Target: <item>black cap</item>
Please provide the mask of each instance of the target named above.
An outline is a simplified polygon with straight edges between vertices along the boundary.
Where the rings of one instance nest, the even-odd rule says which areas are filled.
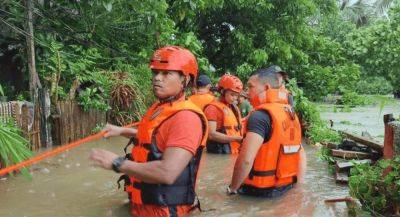
[[[199,87],[203,87],[209,84],[211,84],[211,80],[207,75],[201,74],[203,75],[200,75],[197,79],[196,85]]]

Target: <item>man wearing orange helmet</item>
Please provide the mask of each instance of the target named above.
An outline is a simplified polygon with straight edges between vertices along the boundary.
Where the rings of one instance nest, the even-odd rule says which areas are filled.
[[[198,106],[203,110],[205,106],[213,101],[214,101],[215,97],[214,96],[211,92],[211,86],[212,88],[211,79],[206,75],[200,75],[197,80],[196,84],[195,93],[191,96],[188,99]]]
[[[209,135],[207,143],[207,152],[212,153],[223,154],[238,153],[238,152],[242,138],[241,123],[241,117],[239,109],[236,106],[240,92],[243,90],[243,84],[238,77],[231,75],[225,75],[220,78],[217,89],[221,94],[218,100],[212,102],[206,106],[204,111],[208,120],[209,126]]]
[[[113,169],[116,173],[125,173],[125,189],[130,200],[132,216],[187,216],[191,209],[196,208],[196,201],[195,186],[199,164],[208,133],[207,121],[202,111],[196,105],[185,99],[185,90],[189,83],[195,81],[198,68],[196,58],[189,50],[176,46],[166,46],[156,51],[151,60],[150,67],[153,73],[152,85],[154,94],[159,101],[152,105],[139,123],[136,129],[123,128],[112,125],[107,125],[104,130],[106,131],[105,137],[124,135],[131,138],[130,142],[134,145],[130,154],[120,157],[113,153],[100,149],[93,150],[90,157],[100,166],[106,169]]]

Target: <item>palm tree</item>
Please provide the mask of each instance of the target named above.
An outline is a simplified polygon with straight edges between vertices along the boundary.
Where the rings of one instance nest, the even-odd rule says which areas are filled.
[[[392,6],[395,0],[352,0],[339,0],[338,2],[340,6],[340,10],[344,19],[348,20],[354,23],[359,27],[367,25],[372,21],[376,19],[383,18],[387,18],[387,13],[388,9]]]

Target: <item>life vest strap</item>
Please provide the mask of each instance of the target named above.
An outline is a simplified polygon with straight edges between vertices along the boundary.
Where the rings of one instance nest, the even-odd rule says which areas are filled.
[[[228,130],[235,129],[236,131],[240,131],[242,128],[242,126],[241,125],[238,125],[234,126],[223,126],[222,128],[226,129],[224,130]]]
[[[187,185],[172,185],[156,184],[152,184],[140,182],[135,182],[131,185],[135,188],[140,190],[143,203],[146,204],[151,204],[163,206],[189,205],[192,205],[195,201],[196,194],[195,194],[193,186]]]

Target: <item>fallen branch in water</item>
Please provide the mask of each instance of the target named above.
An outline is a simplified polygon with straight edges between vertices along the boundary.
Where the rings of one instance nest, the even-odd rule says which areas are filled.
[[[327,203],[331,203],[342,202],[348,202],[355,203],[355,200],[351,197],[346,197],[342,198],[328,199],[323,202]]]

